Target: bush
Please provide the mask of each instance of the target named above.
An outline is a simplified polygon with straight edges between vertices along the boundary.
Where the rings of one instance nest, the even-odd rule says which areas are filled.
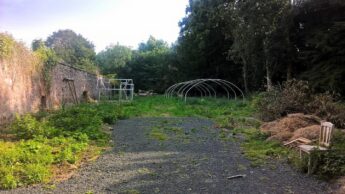
[[[0,142],[0,188],[8,189],[31,184],[49,181],[51,174],[51,164],[62,164],[66,162],[72,164],[76,163],[81,159],[80,154],[85,151],[88,145],[88,140],[85,134],[84,135],[80,134],[81,139],[76,139],[72,137],[67,138],[63,137],[55,137],[51,139],[47,139],[42,136],[31,140],[23,141],[16,143]]]
[[[307,105],[311,100],[311,89],[306,81],[291,80],[284,83],[282,89],[276,87],[271,91],[263,93],[259,95],[259,100],[257,103],[257,107],[260,113],[260,117],[265,121],[269,121],[274,120],[283,116],[287,114],[301,112],[307,112]]]
[[[6,188],[4,189],[14,188],[19,186],[42,182],[49,180],[51,174],[49,166],[53,161],[52,148],[49,146],[39,142],[32,140],[27,141],[22,141],[18,144],[10,143],[0,142],[0,188]]]
[[[327,151],[316,151],[312,152],[311,157],[313,162],[312,167],[312,171],[317,175],[323,178],[327,179],[345,175],[345,150],[331,150]]]
[[[89,140],[86,134],[80,134],[82,133],[78,134],[78,138],[72,137],[55,137],[51,139],[41,138],[35,140],[42,142],[46,145],[50,146],[53,148],[52,152],[54,153],[53,158],[53,162],[54,164],[58,164],[66,162],[72,164],[76,163],[80,158],[79,159],[79,154],[87,148]]]
[[[96,110],[89,107],[79,106],[75,107],[71,107],[66,109],[60,110],[54,113],[48,118],[51,125],[59,129],[71,132],[85,132],[87,135],[89,131],[92,131],[96,129],[100,129],[102,125],[102,121],[101,118],[96,111]]]
[[[123,110],[121,106],[115,103],[102,103],[95,106],[94,106],[96,109],[99,115],[100,116],[101,116],[103,122],[109,124],[113,124],[119,119],[123,118],[124,113]]]
[[[16,134],[18,138],[25,139],[32,139],[38,136],[52,137],[53,136],[57,133],[57,129],[53,127],[49,126],[49,124],[45,121],[41,122],[39,121],[34,117],[28,114],[25,115],[20,117],[18,115],[13,123],[12,122],[11,128]]]
[[[61,110],[54,113],[48,118],[49,122],[54,128],[58,128],[61,134],[67,137],[71,136],[77,133],[77,134],[81,133],[87,135],[89,139],[98,141],[103,143],[109,140],[109,136],[101,131],[102,123],[102,119],[99,115],[95,108],[84,106],[77,106],[75,107],[71,107],[64,110]]]
[[[274,120],[291,113],[301,113],[314,114],[320,117],[333,123],[338,127],[345,127],[345,105],[342,104],[336,101],[336,96],[328,92],[321,94],[314,94],[310,88],[308,82],[304,81],[295,80],[291,80],[284,83],[282,89],[276,88],[272,91],[261,93],[258,98],[256,105],[259,111],[260,116],[262,120],[266,121],[270,121]]]
[[[326,92],[327,93],[315,95],[312,100],[310,104],[308,104],[309,108],[308,112],[312,113],[320,117],[333,123],[338,127],[343,128],[345,128],[345,105],[341,103],[336,101],[337,97],[333,94]]]
[[[110,137],[101,130],[103,122],[111,124],[123,115],[121,107],[117,104],[109,103],[96,105],[80,105],[61,110],[51,113],[42,113],[36,114],[37,118],[31,115],[18,116],[11,126],[11,128],[21,140],[13,143],[5,142],[0,141],[0,189],[9,189],[36,183],[49,181],[52,174],[51,170],[52,164],[62,164],[66,163],[73,164],[77,163],[82,159],[82,155],[88,147],[90,140],[94,140],[99,145],[106,145]]]

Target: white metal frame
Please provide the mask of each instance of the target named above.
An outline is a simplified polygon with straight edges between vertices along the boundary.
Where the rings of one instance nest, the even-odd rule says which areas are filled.
[[[109,100],[114,91],[119,93],[118,101],[131,101],[133,100],[134,92],[134,84],[132,79],[108,79],[101,77],[100,77],[97,82],[98,92],[99,93],[98,98],[100,101],[102,95],[108,96]]]
[[[187,101],[188,96],[192,90],[195,90],[199,92],[201,97],[217,97],[217,92],[214,87],[217,86],[221,87],[226,93],[228,99],[230,99],[232,94],[235,100],[236,98],[237,100],[238,94],[244,101],[244,94],[242,90],[237,86],[231,82],[227,81],[228,80],[216,79],[195,79],[197,80],[193,80],[177,83],[169,87],[165,92],[165,97],[168,98],[175,96],[179,97]]]

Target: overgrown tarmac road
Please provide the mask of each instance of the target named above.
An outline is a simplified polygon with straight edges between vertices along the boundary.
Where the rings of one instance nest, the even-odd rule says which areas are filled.
[[[105,153],[96,161],[83,167],[69,180],[56,184],[56,188],[49,188],[42,186],[15,189],[3,193],[134,193],[172,193],[252,193],[327,193],[327,184],[297,172],[285,164],[272,162],[268,165],[257,167],[251,167],[250,162],[241,153],[239,142],[228,133],[216,128],[212,121],[200,118],[189,117],[187,118],[137,118],[119,121],[114,127],[113,135],[115,144],[114,149]],[[233,175],[245,175],[245,177],[229,179]]]

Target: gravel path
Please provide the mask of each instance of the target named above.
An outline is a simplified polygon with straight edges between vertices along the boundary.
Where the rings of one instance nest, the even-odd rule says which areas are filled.
[[[56,188],[52,189],[44,188],[44,186],[36,186],[1,192],[0,193],[101,193],[172,193],[244,193],[327,193],[327,184],[294,171],[286,164],[273,164],[254,168],[250,166],[250,161],[246,160],[241,153],[238,141],[220,140],[220,130],[215,128],[212,121],[199,118],[137,118],[119,121],[114,128],[114,140],[116,144],[114,149],[104,154],[96,161],[82,168],[69,180],[56,184]],[[247,177],[228,180],[228,176],[243,174]]]

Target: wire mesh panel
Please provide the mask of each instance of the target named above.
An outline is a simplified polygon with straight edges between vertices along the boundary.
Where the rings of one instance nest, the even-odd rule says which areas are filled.
[[[115,101],[113,100],[124,101],[131,101],[133,100],[134,92],[134,84],[132,79],[108,79],[100,78],[98,81],[99,95],[98,97],[100,101],[102,100]]]

